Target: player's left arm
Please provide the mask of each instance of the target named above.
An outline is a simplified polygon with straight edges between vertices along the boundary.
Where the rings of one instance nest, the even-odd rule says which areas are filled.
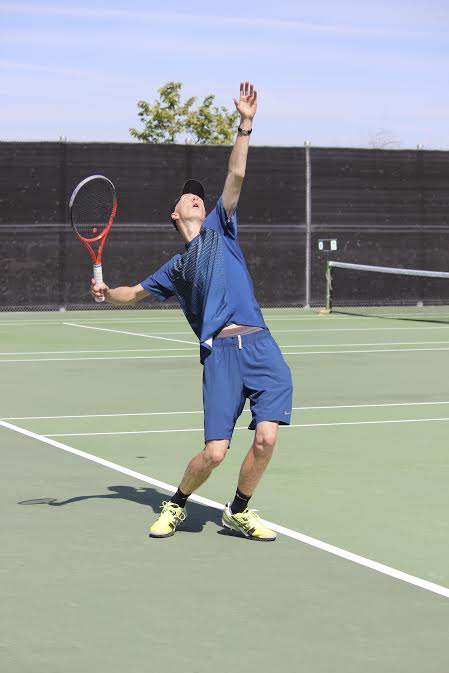
[[[230,219],[237,206],[246,169],[249,141],[250,136],[242,134],[239,131],[230,157],[228,167],[228,172],[223,191],[222,198],[224,207]],[[240,90],[239,99],[234,99],[235,106],[240,115],[240,122],[239,127],[245,131],[250,131],[252,128],[252,122],[257,110],[257,92],[252,83],[247,81],[240,84]]]

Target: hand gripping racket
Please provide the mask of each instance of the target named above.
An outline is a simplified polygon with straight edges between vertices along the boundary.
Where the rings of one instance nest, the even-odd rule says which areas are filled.
[[[105,242],[117,210],[117,199],[114,185],[109,179],[100,175],[94,175],[85,179],[77,185],[70,198],[69,207],[72,226],[77,236],[87,246],[93,261],[93,275],[97,285],[103,282],[101,258]],[[92,245],[98,242],[98,248],[96,253]],[[97,303],[105,300],[101,299],[96,299]]]

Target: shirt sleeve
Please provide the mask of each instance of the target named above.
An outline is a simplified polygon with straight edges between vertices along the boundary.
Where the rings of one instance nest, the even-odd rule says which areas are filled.
[[[160,268],[141,282],[142,287],[148,292],[149,292],[162,302],[173,296],[175,293],[170,276],[170,272],[176,259],[179,255],[172,258]]]
[[[221,232],[235,238],[237,235],[237,220],[236,211],[233,212],[230,218],[228,216],[223,204],[221,196],[214,209],[209,214],[204,222],[203,226],[212,228],[223,231]]]

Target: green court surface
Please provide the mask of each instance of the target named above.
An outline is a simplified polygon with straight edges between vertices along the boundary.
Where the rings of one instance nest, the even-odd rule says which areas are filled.
[[[0,553],[1,578],[0,667],[6,673],[135,673],[147,670],[169,673],[224,673],[237,668],[246,672],[363,673],[444,673],[449,669],[449,382],[449,318],[427,319],[413,313],[376,317],[265,309],[266,319],[292,371],[295,387],[292,426],[281,429],[274,459],[250,504],[282,530],[275,543],[253,543],[223,531],[219,507],[234,494],[239,466],[251,441],[248,409],[240,417],[228,457],[188,505],[188,519],[173,538],[164,540],[149,539],[148,528],[164,499],[177,484],[190,457],[202,448],[201,366],[195,337],[178,311],[102,311],[0,314],[1,449],[3,537]]]

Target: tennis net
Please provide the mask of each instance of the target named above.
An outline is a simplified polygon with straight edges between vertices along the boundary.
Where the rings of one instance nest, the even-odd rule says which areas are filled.
[[[350,313],[358,315],[399,318],[449,320],[449,272],[375,266],[329,261],[326,270],[326,302],[325,313]]]

